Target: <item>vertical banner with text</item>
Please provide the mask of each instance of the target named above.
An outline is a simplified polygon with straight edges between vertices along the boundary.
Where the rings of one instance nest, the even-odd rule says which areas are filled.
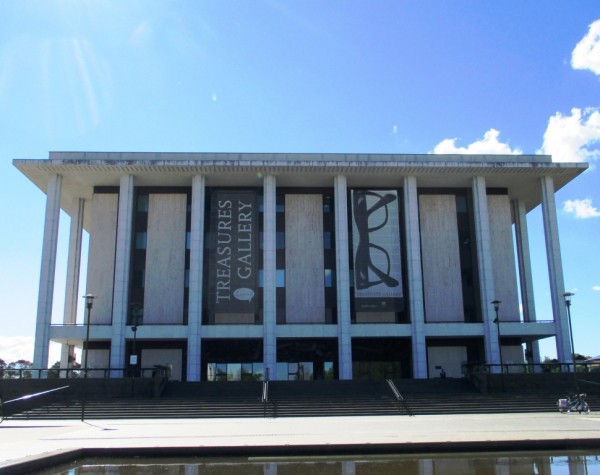
[[[210,227],[213,238],[209,260],[209,294],[208,298],[209,310],[216,313],[255,313],[257,309],[258,275],[258,241],[259,237],[257,192],[251,191],[217,190],[212,193]]]
[[[352,209],[355,307],[358,312],[389,312],[398,311],[403,308],[403,298],[398,208],[398,196],[396,190],[352,190]]]

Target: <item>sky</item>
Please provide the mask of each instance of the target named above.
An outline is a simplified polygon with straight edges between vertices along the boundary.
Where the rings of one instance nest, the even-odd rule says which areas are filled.
[[[0,0],[0,215],[4,221],[0,235],[0,359],[32,359],[45,202],[45,196],[12,165],[12,159],[47,159],[49,151],[402,153],[466,153],[551,154],[556,162],[588,162],[589,170],[555,194],[566,289],[575,293],[571,308],[575,351],[590,356],[600,355],[600,180],[600,6],[595,1],[519,0],[377,0],[311,0],[164,0]],[[528,214],[537,319],[552,319],[540,208]],[[63,214],[61,221],[53,322],[62,318],[69,218]],[[553,341],[541,343],[542,356],[556,356]],[[50,365],[59,358],[53,346]]]

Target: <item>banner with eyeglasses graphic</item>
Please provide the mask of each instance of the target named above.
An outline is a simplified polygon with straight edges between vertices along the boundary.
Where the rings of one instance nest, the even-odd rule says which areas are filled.
[[[354,283],[355,308],[357,312],[394,312],[403,309],[403,300],[400,235],[398,208],[398,194],[396,190],[351,190],[352,208]]]

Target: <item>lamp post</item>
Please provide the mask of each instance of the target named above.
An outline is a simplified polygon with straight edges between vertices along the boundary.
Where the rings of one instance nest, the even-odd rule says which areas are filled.
[[[82,399],[81,415],[81,419],[83,422],[85,415],[85,405],[87,393],[88,362],[90,328],[91,312],[93,305],[93,299],[97,297],[91,294],[87,294],[82,297],[85,299],[85,303],[87,311],[86,330],[86,339],[84,349],[85,349],[84,362],[84,379]]]
[[[501,373],[503,373],[502,364],[502,356],[500,328],[499,313],[499,309],[500,305],[502,302],[501,301],[496,299],[491,302],[493,304],[495,313],[495,318],[493,322],[497,325],[498,343],[500,362],[500,367]]]
[[[131,303],[131,321],[130,323],[133,334],[133,338],[132,353],[130,356],[130,364],[132,367],[132,374],[134,378],[136,375],[136,371],[138,360],[136,350],[136,339],[138,327],[141,324],[140,319],[142,312],[141,305],[138,303]]]
[[[576,392],[579,393],[578,381],[576,371],[576,364],[574,344],[570,309],[571,305],[571,297],[575,295],[574,293],[570,292],[564,292],[563,295],[564,301],[566,306],[568,319],[569,327],[570,340],[572,353],[573,369],[574,381]]]
[[[495,318],[493,322],[495,323],[497,327],[498,347],[499,351],[500,367],[500,373],[502,390],[504,393],[505,389],[503,371],[502,359],[501,336],[500,332],[499,309],[502,302],[496,299],[491,302],[493,304],[495,313]]]

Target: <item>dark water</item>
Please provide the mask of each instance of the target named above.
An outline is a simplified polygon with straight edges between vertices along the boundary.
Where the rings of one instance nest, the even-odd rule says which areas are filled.
[[[182,475],[442,475],[574,475],[587,475],[600,474],[600,454],[580,452],[548,453],[533,453],[503,453],[409,456],[370,456],[346,458],[327,457],[308,459],[269,459],[265,458],[247,459],[169,459],[99,460],[89,459],[46,471],[43,474],[94,475],[137,475],[141,474]]]

